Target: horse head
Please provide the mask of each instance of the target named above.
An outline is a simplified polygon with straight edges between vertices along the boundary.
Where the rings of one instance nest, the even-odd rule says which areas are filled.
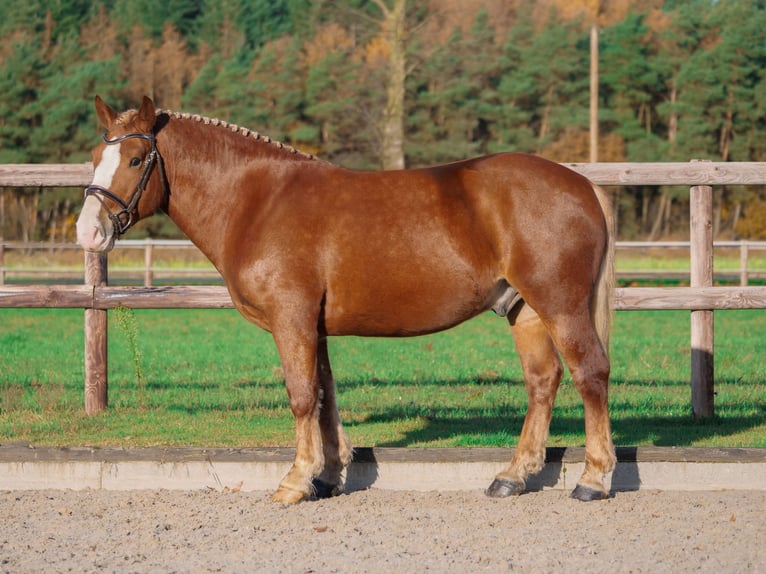
[[[92,151],[94,170],[93,182],[85,189],[84,204],[76,225],[78,242],[84,249],[91,251],[108,251],[112,249],[115,239],[127,231],[135,222],[156,212],[166,200],[165,188],[166,184],[162,161],[157,150],[155,129],[156,117],[154,104],[150,98],[144,97],[139,110],[132,110],[119,114],[96,95],[95,100],[96,114],[105,131],[101,141]]]

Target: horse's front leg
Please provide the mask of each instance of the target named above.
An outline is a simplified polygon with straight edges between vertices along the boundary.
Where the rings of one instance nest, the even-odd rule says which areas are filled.
[[[296,450],[294,464],[281,482],[277,491],[272,497],[274,501],[289,504],[300,502],[313,494],[312,479],[320,474],[324,464],[323,450],[319,422],[320,400],[320,388],[317,364],[317,351],[318,337],[315,326],[302,329],[293,324],[285,328],[273,328],[273,334],[283,367],[290,406],[295,419],[296,429]]]
[[[324,455],[324,468],[322,472],[314,481],[314,485],[316,496],[322,498],[336,495],[343,491],[343,482],[342,473],[346,466],[350,463],[352,456],[351,444],[346,435],[339,416],[336,398],[335,385],[330,364],[326,337],[320,337],[318,348],[318,373],[321,391],[320,397],[321,401],[319,419]]]

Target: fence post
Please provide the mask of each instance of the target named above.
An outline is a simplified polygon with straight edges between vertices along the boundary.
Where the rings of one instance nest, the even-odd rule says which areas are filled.
[[[84,393],[85,410],[88,415],[96,414],[106,409],[108,405],[107,352],[107,310],[89,308],[85,310],[85,326],[84,330],[85,348],[85,370]],[[97,253],[85,252],[85,284],[94,287],[107,285],[107,253]]]
[[[747,286],[749,282],[748,264],[749,252],[749,246],[747,241],[741,239],[740,244],[740,286]]]
[[[711,417],[714,413],[714,319],[712,310],[691,310],[691,395],[693,416],[697,418]],[[690,187],[690,251],[691,287],[712,287],[713,273],[712,187],[705,185]]]
[[[144,286],[152,286],[153,280],[153,246],[151,238],[147,238],[146,240],[144,251]]]
[[[4,240],[0,235],[0,285],[5,285],[5,278],[4,255]]]

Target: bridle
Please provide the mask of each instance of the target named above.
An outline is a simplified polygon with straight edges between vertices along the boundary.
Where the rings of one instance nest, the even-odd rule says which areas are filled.
[[[165,174],[162,160],[156,148],[156,139],[154,133],[149,134],[138,132],[129,133],[112,139],[108,138],[106,132],[101,136],[106,145],[114,145],[131,138],[139,138],[151,142],[151,149],[144,161],[144,166],[132,197],[126,202],[106,188],[93,184],[89,185],[85,190],[85,197],[96,196],[101,202],[113,224],[118,237],[126,232],[136,221],[135,216],[137,205],[148,182],[155,163],[159,166],[161,183],[163,187],[163,192],[167,195]],[[113,213],[104,204],[104,197],[118,204],[123,209]]]

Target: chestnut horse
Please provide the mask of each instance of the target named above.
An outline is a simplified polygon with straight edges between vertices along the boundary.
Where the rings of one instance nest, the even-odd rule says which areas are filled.
[[[96,96],[95,111],[106,132],[93,152],[94,176],[77,223],[78,241],[85,250],[106,251],[135,221],[164,210],[213,263],[224,279],[236,308],[246,319],[272,333],[283,368],[289,401],[296,425],[296,458],[272,499],[291,504],[313,496],[329,496],[340,492],[352,449],[339,417],[327,346],[328,335],[413,336],[445,330],[490,309],[507,318],[521,360],[529,404],[521,435],[509,466],[499,473],[485,493],[496,498],[523,493],[528,476],[542,470],[553,403],[563,373],[562,358],[584,403],[586,439],[585,470],[571,496],[588,501],[609,496],[603,479],[615,466],[607,402],[609,369],[608,350],[614,249],[610,212],[604,194],[584,177],[560,165],[534,156],[504,153],[422,169],[379,172],[352,171],[320,160],[228,122],[158,109],[145,97],[139,109],[118,113]]]

